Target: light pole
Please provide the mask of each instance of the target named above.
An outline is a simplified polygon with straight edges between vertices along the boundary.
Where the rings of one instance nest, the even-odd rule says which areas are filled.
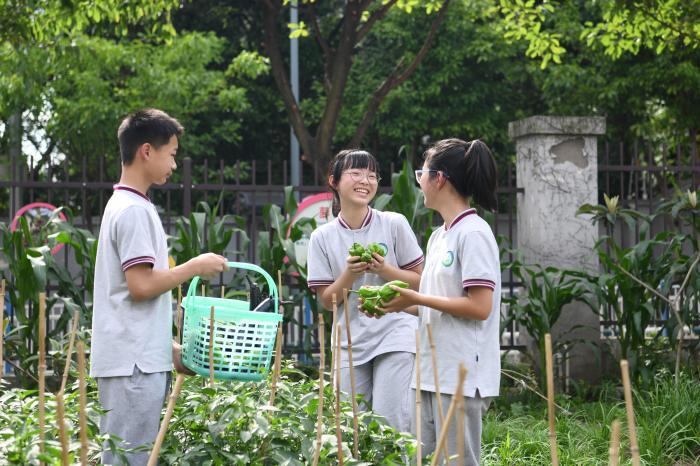
[[[297,106],[299,102],[299,73],[298,50],[298,37],[290,38],[290,78],[292,90]],[[293,127],[290,126],[290,156],[291,178],[291,184],[296,187],[300,186],[300,151],[298,139],[296,138]],[[292,0],[290,6],[290,21],[293,25],[298,23],[298,0]],[[297,191],[297,201],[299,198],[299,194]]]

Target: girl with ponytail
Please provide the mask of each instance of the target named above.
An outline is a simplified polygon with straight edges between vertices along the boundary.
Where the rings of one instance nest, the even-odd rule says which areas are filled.
[[[480,218],[474,208],[475,203],[486,209],[496,208],[496,164],[488,147],[480,140],[468,142],[457,139],[447,139],[438,142],[426,152],[424,166],[415,173],[425,199],[425,206],[439,212],[445,224],[433,232],[428,243],[424,268],[418,292],[393,287],[400,295],[380,309],[389,313],[403,311],[420,315],[421,351],[424,356],[431,352],[426,325],[430,323],[435,341],[443,415],[439,416],[435,386],[426,379],[415,396],[421,396],[423,419],[415,419],[412,425],[413,432],[420,421],[425,453],[431,453],[442,428],[440,420],[445,416],[454,396],[464,396],[465,414],[463,436],[465,464],[477,466],[480,460],[482,418],[492,399],[499,394],[500,374],[500,351],[499,330],[501,282],[499,252],[495,238],[487,222]],[[459,454],[456,425],[451,423],[447,439],[448,455]],[[460,362],[469,370],[461,392],[456,392]],[[421,373],[433,374],[432,357],[421,357]]]

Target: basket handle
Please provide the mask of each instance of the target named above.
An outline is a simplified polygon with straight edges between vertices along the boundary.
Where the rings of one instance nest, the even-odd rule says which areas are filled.
[[[270,293],[274,300],[274,309],[279,309],[279,303],[277,286],[271,276],[262,268],[254,264],[239,262],[233,262],[229,261],[228,264],[229,268],[236,269],[242,269],[256,272],[262,275],[266,280]],[[200,276],[195,276],[191,282],[186,296],[187,298],[195,296],[197,291],[197,286],[200,280]]]

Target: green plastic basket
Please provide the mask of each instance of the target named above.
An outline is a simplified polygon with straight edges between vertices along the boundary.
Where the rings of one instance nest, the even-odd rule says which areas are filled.
[[[194,277],[182,304],[184,315],[182,335],[182,357],[184,365],[200,375],[209,376],[210,319],[211,307],[214,306],[213,372],[216,379],[251,381],[261,380],[269,369],[274,349],[278,324],[282,321],[283,316],[276,312],[254,312],[249,310],[249,302],[241,300],[217,298],[196,295],[200,277]],[[274,310],[278,309],[278,290],[272,278],[261,268],[253,264],[234,262],[228,262],[229,267],[253,271],[262,274],[268,285],[270,295],[274,303]]]

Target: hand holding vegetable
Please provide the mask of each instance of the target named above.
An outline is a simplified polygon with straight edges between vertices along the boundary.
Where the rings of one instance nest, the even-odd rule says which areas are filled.
[[[349,250],[349,255],[353,257],[360,257],[360,261],[367,263],[371,263],[373,259],[373,253],[376,253],[383,257],[385,256],[385,252],[383,248],[377,243],[371,243],[366,247],[365,247],[358,243],[353,243]]]
[[[391,301],[400,294],[392,286],[405,289],[408,289],[408,284],[399,280],[395,280],[380,286],[372,286],[366,285],[361,287],[357,292],[362,302],[360,308],[361,311],[373,317],[378,317],[382,316],[386,313],[380,308],[385,304]]]

